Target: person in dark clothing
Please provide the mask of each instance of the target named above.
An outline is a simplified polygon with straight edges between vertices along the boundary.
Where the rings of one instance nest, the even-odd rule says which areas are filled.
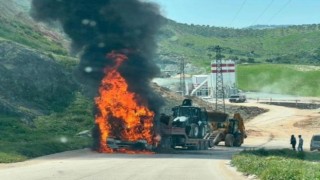
[[[291,146],[292,144],[292,148],[295,152],[296,148],[296,139],[294,135],[292,135],[290,141]]]

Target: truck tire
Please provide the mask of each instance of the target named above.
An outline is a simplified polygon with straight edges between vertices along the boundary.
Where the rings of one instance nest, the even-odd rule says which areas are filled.
[[[162,137],[161,142],[161,147],[163,148],[167,148],[168,149],[172,148],[172,138],[169,136],[165,137]]]
[[[199,126],[196,124],[194,123],[190,125],[190,130],[188,136],[192,138],[197,138],[199,134]]]
[[[240,147],[242,143],[242,135],[239,135],[235,137],[233,145],[236,147]]]
[[[234,141],[234,136],[231,134],[227,134],[225,138],[225,146],[228,147],[233,147]]]
[[[199,132],[198,136],[199,138],[203,138],[206,134],[208,130],[208,126],[203,124],[201,124],[199,128]]]

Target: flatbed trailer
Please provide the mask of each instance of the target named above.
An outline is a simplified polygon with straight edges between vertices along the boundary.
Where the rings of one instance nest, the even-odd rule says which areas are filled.
[[[182,148],[198,150],[205,150],[209,148],[209,147],[213,147],[213,141],[210,137],[209,133],[208,133],[202,138],[189,138],[185,131],[185,128],[175,127],[170,127],[166,126],[168,127],[162,127],[162,130],[161,135],[162,133],[161,147],[166,148],[178,148],[178,147]]]

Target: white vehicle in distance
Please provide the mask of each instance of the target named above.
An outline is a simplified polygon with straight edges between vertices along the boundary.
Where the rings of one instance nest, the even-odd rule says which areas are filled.
[[[320,151],[320,134],[316,134],[318,135],[313,135],[313,136],[310,143],[310,149],[311,151],[316,150]]]
[[[241,103],[246,101],[246,97],[247,96],[238,94],[236,95],[231,95],[229,98],[229,102]]]

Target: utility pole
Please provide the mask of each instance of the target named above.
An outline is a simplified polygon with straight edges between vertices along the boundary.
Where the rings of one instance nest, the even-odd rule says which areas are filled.
[[[185,85],[186,87],[185,78],[185,62],[184,57],[180,57],[180,91],[182,92],[182,96],[183,96],[186,94],[185,90],[186,92],[185,88],[186,90]]]
[[[222,62],[221,48],[220,46],[216,46],[214,49],[216,53],[216,111],[223,111],[225,114],[225,97],[223,79]]]

